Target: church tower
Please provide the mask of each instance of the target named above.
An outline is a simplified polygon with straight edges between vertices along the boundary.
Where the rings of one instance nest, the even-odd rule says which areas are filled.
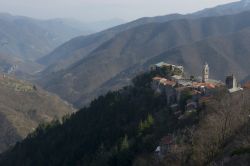
[[[206,62],[203,68],[202,75],[202,82],[204,83],[208,81],[209,77],[209,67],[207,63]]]

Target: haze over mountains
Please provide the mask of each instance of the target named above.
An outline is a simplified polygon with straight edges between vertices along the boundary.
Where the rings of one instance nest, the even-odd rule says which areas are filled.
[[[87,29],[80,23],[73,20],[62,19],[46,20],[38,20],[26,17],[14,16],[7,14],[0,14],[0,39],[1,43],[0,54],[0,69],[1,73],[9,73],[21,76],[28,73],[31,74],[41,70],[45,67],[45,70],[30,78],[42,86],[47,90],[55,93],[75,106],[81,107],[88,103],[94,98],[111,90],[118,89],[122,86],[130,83],[130,79],[142,71],[147,70],[150,65],[157,62],[162,61],[184,65],[186,71],[200,76],[201,66],[206,60],[211,67],[211,76],[217,79],[223,80],[225,75],[235,73],[239,79],[243,79],[249,75],[250,71],[248,65],[250,61],[250,51],[248,44],[250,41],[250,22],[249,1],[241,1],[185,15],[175,14],[150,18],[142,18],[95,34],[77,37],[65,43],[64,42],[75,36],[83,34],[88,34],[91,30]]]
[[[48,53],[53,49],[59,45],[73,37],[81,35],[90,33],[89,30],[84,30],[83,27],[77,27],[79,23],[71,21],[64,20],[60,19],[50,20],[38,20],[26,17],[9,15],[10,14],[1,14],[0,17],[1,24],[0,30],[1,28],[1,47],[0,52],[25,59],[32,60],[36,59]]]
[[[58,94],[64,99],[78,106],[82,106],[98,95],[116,87],[116,88],[129,82],[129,79],[139,71],[148,67],[151,62],[157,63],[157,61],[162,60],[184,65],[189,72],[193,72],[198,75],[202,65],[206,60],[210,65],[213,71],[217,71],[222,66],[217,62],[226,62],[224,68],[219,72],[211,73],[214,78],[223,80],[225,75],[229,74],[233,71],[237,71],[236,75],[239,79],[243,79],[249,71],[245,62],[249,62],[249,50],[247,46],[250,23],[249,19],[250,15],[248,11],[249,7],[248,1],[241,1],[186,15],[177,15],[177,14],[151,18],[144,18],[122,25],[107,30],[99,33],[84,37],[78,37],[64,44],[56,49],[50,54],[40,59],[38,62],[48,66],[40,75],[39,83],[48,90]],[[234,44],[237,41],[241,48],[238,51]],[[244,39],[238,42],[241,36]],[[218,61],[216,59],[222,59]]]
[[[72,19],[39,20],[31,18],[0,13],[0,122],[4,125],[0,125],[0,153],[24,138],[37,127],[39,123],[51,121],[55,118],[59,119],[65,115],[75,112],[70,104],[77,108],[81,108],[90,103],[93,99],[110,91],[119,89],[131,83],[131,79],[139,73],[147,71],[151,65],[163,61],[184,66],[187,75],[201,76],[202,66],[206,61],[210,67],[210,77],[224,81],[225,76],[235,74],[237,79],[247,81],[250,77],[250,0],[244,0],[227,4],[185,15],[175,14],[153,17],[147,17],[123,24],[122,20],[111,20],[87,25]],[[118,92],[110,93],[106,96],[93,101],[91,105],[72,115],[72,119],[61,125],[57,124],[48,135],[41,130],[37,134],[41,134],[52,147],[62,145],[65,151],[71,151],[71,156],[65,158],[63,150],[61,156],[65,163],[85,163],[81,156],[76,155],[77,160],[73,161],[75,149],[83,152],[80,146],[86,146],[90,140],[95,145],[95,138],[100,141],[96,134],[103,131],[102,125],[96,122],[97,118],[106,125],[103,137],[115,147],[107,136],[110,130],[118,133],[116,140],[118,144],[127,129],[126,123],[130,124],[132,133],[137,132],[136,126],[140,123],[142,111],[144,117],[148,116],[147,98],[151,101],[150,107],[153,115],[155,105],[162,104],[164,108],[155,108],[164,115],[168,106],[164,102],[159,100],[160,96],[155,97],[149,86],[151,82],[147,82],[147,87],[143,84],[138,87],[128,87]],[[98,151],[99,145],[94,148],[90,145],[83,154],[92,159]],[[24,142],[12,155],[18,155],[18,149],[26,151],[26,146],[33,147],[33,142]],[[126,106],[129,106],[132,95],[131,115],[126,114]],[[24,78],[34,83],[18,80],[8,75]],[[122,130],[118,128],[109,128],[114,123],[121,124]],[[105,118],[97,116],[89,111],[94,110]],[[66,131],[61,139],[56,132]],[[40,157],[39,149],[36,149],[35,159]],[[21,161],[25,158],[29,162],[26,156],[19,156]],[[108,114],[108,116],[101,110],[105,107]],[[12,163],[12,158],[8,158],[7,152],[7,162]],[[58,142],[51,142],[50,138],[55,138]],[[72,140],[77,142],[73,147],[71,146]],[[36,139],[37,135],[33,135],[30,140]],[[40,149],[47,153],[45,146]],[[61,162],[55,157],[54,163]],[[113,118],[112,114],[117,114],[117,119]],[[129,118],[135,117],[136,123]],[[102,30],[111,26],[115,27],[104,30]],[[32,149],[26,155],[32,154]],[[95,126],[94,130],[89,122]],[[41,136],[38,142],[43,141]],[[68,141],[66,146],[62,143]],[[144,102],[138,102],[138,98]],[[84,132],[85,126],[88,132]],[[58,151],[55,147],[52,151]],[[87,141],[82,143],[83,138]],[[37,147],[41,145],[34,143]],[[43,88],[38,88],[37,84]],[[88,150],[93,152],[93,156]],[[75,136],[70,138],[71,134]]]
[[[28,74],[33,73],[42,69],[41,65],[35,63],[35,60],[46,55],[58,46],[62,44],[72,38],[78,36],[83,35],[87,35],[118,24],[121,23],[121,20],[115,20],[108,22],[105,21],[96,23],[92,23],[89,25],[83,23],[72,19],[62,19],[40,20],[27,17],[20,16],[16,16],[5,13],[0,13],[0,58],[2,56],[9,57],[9,61],[14,61],[10,59],[16,59],[19,63],[4,64],[6,65],[13,65],[23,66],[25,63],[28,69],[33,72],[28,72]],[[21,66],[18,70],[21,72],[27,72],[27,70],[23,70]],[[36,66],[36,68],[33,67]]]
[[[70,114],[74,111],[71,106],[57,96],[45,91],[30,83],[18,80],[11,76],[28,79],[37,72],[42,70],[44,66],[35,62],[39,58],[44,56],[61,44],[76,36],[87,35],[98,31],[108,27],[116,25],[122,22],[121,20],[114,20],[99,22],[94,22],[88,25],[72,19],[62,19],[40,20],[27,17],[11,15],[7,13],[0,13],[0,86],[1,95],[0,96],[1,104],[0,119],[1,123],[0,132],[0,153],[24,138],[37,127],[39,123],[49,122],[54,119],[61,119],[65,114]]]
[[[137,20],[118,26],[96,34],[84,37],[76,38],[62,45],[62,47],[58,47],[57,49],[47,56],[38,61],[44,64],[48,65],[52,64],[57,66],[53,68],[58,68],[59,65],[56,65],[55,62],[61,61],[59,57],[63,57],[64,61],[70,61],[61,64],[65,64],[71,63],[74,58],[73,63],[74,62],[85,56],[87,54],[98,47],[102,42],[111,39],[116,34],[123,31],[142,25],[150,23],[165,22],[172,20],[182,19],[186,18],[191,19],[202,17],[218,16],[223,15],[227,15],[239,13],[250,9],[249,0],[242,0],[242,1],[231,3],[224,5],[219,6],[212,8],[206,9],[190,14],[185,15],[177,14],[172,14],[164,16],[150,17],[141,18]],[[79,50],[84,50],[84,51],[81,56],[79,54]],[[70,59],[65,59],[67,55]]]

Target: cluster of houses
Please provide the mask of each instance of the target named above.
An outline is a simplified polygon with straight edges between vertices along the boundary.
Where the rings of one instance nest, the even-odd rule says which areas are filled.
[[[215,89],[219,87],[226,86],[230,93],[236,92],[242,90],[237,81],[234,75],[227,76],[225,83],[221,82],[222,81],[214,80],[209,78],[209,67],[207,63],[203,66],[202,73],[202,78],[197,78],[193,77],[187,78],[184,75],[184,67],[166,63],[161,62],[152,66],[151,65],[151,70],[161,72],[163,73],[161,77],[154,77],[152,81],[152,88],[158,93],[165,93],[166,97],[167,104],[174,108],[177,106],[181,99],[182,94],[188,91],[192,95],[192,99],[187,101],[186,107],[188,111],[194,108],[197,108],[199,104],[205,100],[205,101],[211,96]]]
[[[202,77],[196,78],[192,76],[189,78],[184,77],[184,67],[182,66],[161,62],[152,66],[151,66],[150,70],[159,72],[161,76],[154,77],[152,81],[152,87],[156,93],[163,94],[166,96],[166,101],[169,106],[178,114],[179,118],[183,118],[184,115],[183,112],[188,113],[196,112],[198,108],[199,108],[206,102],[211,98],[215,90],[220,87],[226,87],[230,93],[233,93],[242,90],[237,81],[234,75],[227,76],[225,83],[221,82],[222,81],[214,80],[209,78],[209,64],[205,63],[202,70]],[[168,135],[162,139],[160,144],[155,151],[159,157],[162,157],[164,154],[169,152],[171,148],[175,145],[172,136]],[[185,110],[180,111],[180,102],[182,97],[187,91],[190,98],[185,103]]]
[[[209,67],[207,63],[205,64],[203,69],[202,72],[202,78],[193,78],[195,77],[185,78],[184,75],[184,67],[171,64],[167,64],[163,62],[156,64],[151,67],[151,70],[161,72],[163,72],[163,76],[159,77],[154,77],[152,81],[152,88],[158,93],[163,93],[166,95],[166,99],[167,103],[170,107],[177,110],[181,99],[181,97],[185,92],[189,92],[189,94],[193,97],[187,101],[186,106],[186,110],[184,111],[192,111],[198,108],[199,104],[199,101],[202,101],[206,99],[211,95],[212,91],[216,88],[225,85],[221,82],[216,80],[209,79]],[[167,71],[164,73],[165,69]]]

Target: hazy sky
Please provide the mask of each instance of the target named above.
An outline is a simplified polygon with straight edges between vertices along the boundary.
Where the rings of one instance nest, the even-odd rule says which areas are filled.
[[[23,15],[38,18],[53,18],[60,17],[75,18],[84,21],[89,21],[106,20],[114,18],[121,18],[128,21],[134,19],[145,16],[150,16],[163,15],[171,13],[187,13],[209,7],[216,6],[216,5],[231,2],[238,0],[0,0],[0,12],[8,12],[17,15]]]

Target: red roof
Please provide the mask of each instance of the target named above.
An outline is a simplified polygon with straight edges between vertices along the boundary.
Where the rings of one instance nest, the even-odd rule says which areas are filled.
[[[173,143],[173,139],[172,136],[166,136],[161,139],[161,143],[166,145],[171,144]]]
[[[243,88],[248,89],[250,89],[250,81],[246,83],[243,85]]]
[[[159,81],[164,78],[160,77],[154,77],[153,80]]]
[[[166,79],[163,79],[159,82],[162,83],[160,84],[173,86],[177,83],[175,81],[171,81]]]
[[[209,89],[213,89],[217,86],[215,84],[211,83],[203,83],[193,82],[193,86],[196,87],[203,87],[201,86],[209,88]]]
[[[172,81],[162,77],[154,77],[153,80],[158,81],[159,81],[159,83],[165,86],[168,85],[173,86],[177,83],[174,81]]]
[[[192,90],[191,93],[192,95],[201,94],[201,92],[196,90]]]

